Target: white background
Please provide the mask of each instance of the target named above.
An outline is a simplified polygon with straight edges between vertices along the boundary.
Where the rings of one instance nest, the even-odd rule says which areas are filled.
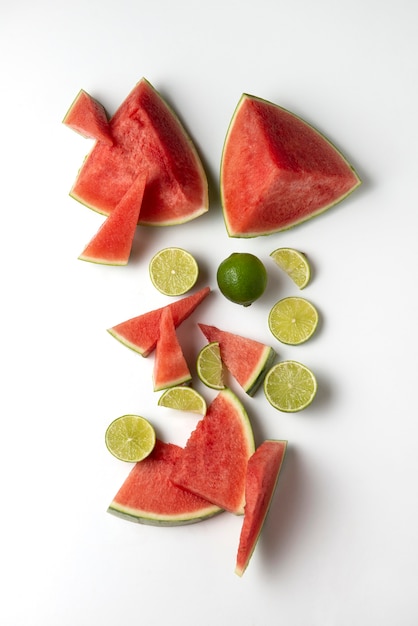
[[[203,626],[218,624],[309,626],[415,626],[418,622],[417,408],[417,195],[418,137],[417,116],[418,6],[414,0],[337,0],[250,1],[213,0],[204,4],[185,0],[58,2],[9,0],[2,4],[0,24],[1,293],[1,524],[0,565],[2,580],[0,622],[6,626],[104,626],[129,624]],[[150,418],[162,438],[182,445],[197,421],[194,416],[173,414],[157,406],[158,395],[151,390],[152,358],[144,359],[121,345],[105,331],[110,326],[168,302],[150,283],[147,263],[155,251],[168,245],[182,245],[195,255],[201,267],[199,286],[210,285],[213,292],[180,333],[189,359],[204,342],[194,322],[201,321],[271,343],[266,314],[276,300],[297,290],[272,264],[269,253],[286,244],[306,251],[315,274],[304,294],[319,308],[322,322],[316,337],[293,349],[275,344],[280,358],[296,358],[312,368],[318,377],[319,391],[315,402],[303,413],[285,416],[269,406],[261,390],[254,399],[244,398],[259,443],[266,437],[288,439],[290,448],[272,507],[252,561],[242,580],[233,573],[241,520],[227,513],[199,525],[177,528],[153,528],[125,522],[105,512],[130,469],[106,452],[103,432],[112,418],[133,411]],[[76,258],[104,220],[67,195],[90,143],[60,123],[78,90],[83,87],[112,113],[144,75],[174,107],[195,141],[210,177],[212,204],[208,214],[186,225],[162,229],[138,229],[132,260],[126,268],[99,267]],[[225,231],[218,195],[219,162],[227,125],[242,92],[252,93],[286,107],[305,118],[337,144],[359,172],[364,184],[342,203],[321,216],[284,233],[248,240],[229,239]],[[269,287],[261,300],[246,310],[227,302],[216,289],[215,271],[222,258],[240,249],[258,254],[269,270]],[[209,402],[212,395],[195,382]]]

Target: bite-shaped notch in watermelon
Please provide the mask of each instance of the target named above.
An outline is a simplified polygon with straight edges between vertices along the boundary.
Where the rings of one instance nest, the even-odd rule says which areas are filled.
[[[174,444],[166,443],[157,439],[155,446],[150,455],[143,460],[135,464],[108,508],[108,512],[127,520],[149,525],[164,526],[172,526],[189,524],[199,522],[220,513],[221,509],[201,498],[174,485],[170,478],[173,467],[180,460],[184,449]]]
[[[244,513],[247,463],[255,448],[252,429],[248,415],[242,403],[230,389],[226,388],[218,393],[208,407],[206,414],[199,422],[187,441],[183,454],[174,466],[171,478],[176,485],[195,494],[232,513],[239,515]]]
[[[240,537],[235,570],[238,576],[242,576],[248,565],[257,543],[271,504],[287,448],[287,441],[275,440],[265,440],[257,449],[248,461],[245,493],[246,500],[244,517]]]
[[[160,391],[177,385],[181,385],[190,382],[192,377],[177,336],[172,314],[170,307],[165,307],[161,313],[159,325],[159,335],[156,346],[155,354],[153,378],[154,386],[154,391]]]
[[[149,311],[120,323],[107,330],[111,335],[125,346],[146,357],[155,349],[160,331],[160,321],[162,313],[165,307],[160,308]],[[174,325],[176,328],[189,317],[203,300],[207,297],[210,292],[210,287],[204,287],[195,293],[184,297],[167,305],[171,309]]]
[[[113,265],[124,265],[128,263],[136,230],[146,182],[146,177],[141,174],[136,179],[110,215],[106,219],[98,231],[80,255],[79,259],[95,263]]]
[[[342,200],[360,184],[360,178],[338,149],[318,131],[299,117],[282,107],[252,95],[243,94],[232,117],[226,136],[222,155],[220,179],[222,204],[227,232],[232,237],[251,237],[268,234],[290,228],[326,210]]]
[[[142,77],[108,122],[114,145],[96,143],[81,167],[69,195],[102,214],[109,215],[115,208],[139,175],[148,174],[139,221],[143,224],[154,225],[167,225],[183,223],[201,215],[208,210],[208,189],[207,178],[201,161],[193,142],[175,113],[162,97],[146,79]]]
[[[220,349],[222,362],[240,385],[249,396],[253,396],[262,382],[266,373],[271,366],[275,358],[276,354],[273,348],[258,341],[229,332],[210,325],[199,323],[198,326],[209,342],[218,342]]]
[[[64,117],[63,122],[65,125],[87,138],[99,141],[106,145],[111,146],[113,142],[107,114],[104,108],[98,101],[88,94],[85,90],[81,89]]]

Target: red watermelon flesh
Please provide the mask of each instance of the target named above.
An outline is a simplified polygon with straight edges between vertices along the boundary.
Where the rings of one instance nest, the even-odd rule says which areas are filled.
[[[221,194],[226,227],[229,235],[235,237],[248,237],[262,235],[287,229],[312,217],[331,207],[351,193],[360,183],[359,177],[339,151],[319,132],[300,118],[281,107],[245,93],[238,104],[226,136],[221,163]]]
[[[171,310],[170,307],[164,308],[160,317],[159,332],[159,337],[156,345],[153,376],[154,384],[154,391],[159,391],[177,385],[181,385],[190,381],[192,377],[186,361],[180,344],[178,340]]]
[[[146,357],[155,349],[159,335],[160,320],[162,312],[165,307],[161,307],[147,312],[118,324],[107,330],[111,335],[126,346]],[[170,307],[173,318],[174,324],[176,328],[186,319],[191,315],[198,306],[210,292],[210,287],[205,287],[195,293],[184,297],[165,306]]]
[[[251,425],[246,410],[238,398],[229,388],[220,391],[210,404],[205,415],[198,423],[187,442],[182,456],[175,465],[171,477],[175,484],[193,493],[234,514],[243,514],[245,502],[245,486],[247,463],[254,450],[254,440]]]
[[[201,498],[174,485],[170,478],[173,467],[182,457],[183,449],[176,445],[157,440],[155,447],[147,458],[135,464],[108,508],[108,512],[128,520],[150,525],[167,526],[183,525],[202,521],[223,511],[221,509]]]
[[[139,221],[144,224],[161,225],[181,223],[195,218],[208,210],[208,198],[207,179],[195,147],[178,118],[151,84],[144,77],[137,84],[112,117],[109,123],[114,145],[96,144],[84,162],[70,193],[72,197],[106,216],[112,212],[138,175],[146,172],[148,176]]]
[[[253,396],[262,382],[266,373],[272,364],[276,355],[275,351],[269,346],[255,340],[222,330],[214,326],[198,323],[199,327],[209,342],[218,342],[220,347],[221,357],[222,361],[233,376],[249,396]]]
[[[80,255],[78,259],[97,263],[115,265],[126,265],[129,259],[136,230],[146,181],[145,177],[141,174],[137,178],[121,200],[113,212],[106,219],[99,230]]]
[[[63,123],[85,137],[97,140],[107,145],[111,146],[113,142],[107,115],[104,107],[84,90],[80,90],[64,118]]]
[[[287,441],[271,440],[265,440],[257,449],[248,462],[246,485],[246,500],[244,518],[240,536],[235,572],[241,577],[247,567],[253,553],[259,537],[272,500],[287,448]]]

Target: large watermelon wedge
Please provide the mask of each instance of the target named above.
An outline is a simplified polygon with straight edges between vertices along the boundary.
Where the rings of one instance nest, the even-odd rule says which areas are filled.
[[[106,216],[112,212],[139,174],[148,174],[139,220],[141,224],[164,225],[181,223],[197,217],[208,210],[208,197],[207,180],[201,161],[191,140],[177,116],[147,80],[142,78],[117,110],[109,122],[113,145],[96,143],[82,165],[69,195]]]
[[[226,388],[218,393],[207,409],[207,413],[199,422],[187,441],[183,454],[175,465],[171,478],[175,484],[193,493],[234,514],[243,514],[245,502],[245,488],[247,465],[248,460],[254,451],[254,441],[252,429],[247,412],[238,398],[230,389]]]
[[[133,350],[146,357],[155,349],[159,335],[160,323],[162,312],[165,307],[146,312],[116,325],[107,330],[111,335],[123,344]],[[195,293],[184,297],[165,306],[170,307],[175,327],[177,328],[181,323],[191,315],[198,306],[210,292],[210,287],[204,287]]]
[[[189,524],[202,521],[221,512],[220,508],[191,493],[177,487],[172,483],[170,476],[175,463],[179,461],[183,453],[183,449],[176,445],[157,440],[154,449],[147,458],[135,464],[125,481],[115,496],[108,508],[108,512],[125,519],[145,524],[161,526],[172,526]]]
[[[170,307],[164,307],[160,316],[159,335],[156,346],[153,375],[154,391],[160,391],[166,388],[184,384],[190,382],[192,377],[181,347],[177,337],[171,309]]]
[[[360,183],[359,177],[340,152],[320,133],[302,119],[285,109],[255,96],[243,94],[233,115],[225,140],[221,163],[221,195],[226,228],[231,237],[253,237],[287,229],[316,215],[331,207],[351,193]]]
[[[222,361],[233,376],[249,396],[253,396],[262,382],[266,373],[271,366],[275,358],[276,354],[273,348],[255,340],[222,330],[214,326],[199,323],[198,326],[209,342],[218,342],[220,349]]]
[[[272,500],[287,448],[287,441],[273,440],[265,440],[257,449],[248,462],[246,485],[246,503],[237,556],[235,573],[242,576],[251,558],[258,540]]]
[[[112,145],[113,141],[106,111],[102,105],[85,91],[81,89],[67,112],[63,120],[63,124],[87,138],[95,139],[102,142],[107,145]]]
[[[79,259],[96,263],[115,265],[126,265],[129,259],[136,230],[146,182],[146,177],[140,174],[112,212],[107,218],[95,235],[79,256]]]

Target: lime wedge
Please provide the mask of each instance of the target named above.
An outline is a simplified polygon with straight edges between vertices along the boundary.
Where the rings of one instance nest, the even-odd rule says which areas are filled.
[[[287,297],[277,302],[270,311],[268,319],[269,328],[275,338],[285,344],[296,345],[300,344],[308,340],[316,330],[318,323],[318,313],[316,309],[310,302],[303,298],[297,297]]]
[[[278,248],[271,253],[270,256],[273,260],[293,281],[300,289],[305,288],[309,283],[311,276],[311,270],[309,262],[305,254],[293,248]]]
[[[156,437],[154,429],[150,422],[141,416],[133,415],[124,415],[111,422],[106,431],[105,436],[106,445],[111,454],[122,461],[133,462],[141,461],[151,453],[155,445]]]
[[[221,358],[219,342],[211,342],[204,346],[200,351],[197,358],[197,373],[201,381],[207,386],[213,389],[220,390],[225,388],[223,372],[223,363]]]
[[[191,387],[180,386],[176,386],[166,390],[159,398],[158,405],[178,410],[196,413],[201,415],[205,415],[207,406],[205,400],[201,394]]]
[[[184,249],[175,247],[170,247],[161,250],[154,255],[149,264],[149,271],[151,280],[156,289],[165,295],[174,296],[183,295],[195,285],[199,274],[198,264],[192,255]]]
[[[305,366],[295,361],[282,361],[273,366],[266,375],[264,382],[264,391],[267,399],[273,407],[284,412],[297,412],[307,407],[313,400],[316,394],[317,388],[317,382],[315,377],[311,371]]]

